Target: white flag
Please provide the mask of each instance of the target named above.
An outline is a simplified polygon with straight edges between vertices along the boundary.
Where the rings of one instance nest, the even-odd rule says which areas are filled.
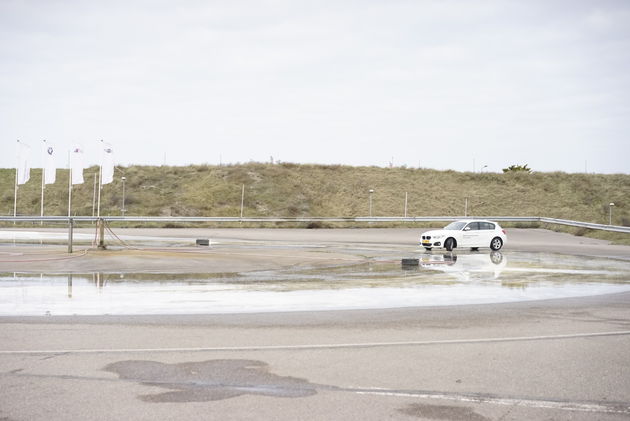
[[[80,146],[76,146],[71,150],[70,166],[72,173],[72,184],[82,184],[84,181],[83,175],[84,165],[83,154],[83,150]]]
[[[107,184],[113,182],[114,169],[113,150],[111,144],[102,141],[101,162],[101,184]]]
[[[43,166],[45,173],[45,184],[54,184],[56,180],[56,171],[55,158],[56,150],[52,145],[48,144],[44,140],[44,162]]]
[[[30,147],[26,144],[18,141],[17,164],[16,168],[17,170],[17,184],[25,184],[30,178],[30,166],[29,161]]]

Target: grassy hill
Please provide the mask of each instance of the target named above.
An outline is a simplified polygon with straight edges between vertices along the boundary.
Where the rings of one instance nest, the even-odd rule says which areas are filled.
[[[630,226],[630,174],[510,173],[505,174],[460,172],[423,169],[284,164],[249,163],[223,166],[133,166],[116,168],[115,182],[104,186],[101,204],[101,215],[119,215],[122,203],[122,175],[126,177],[126,215],[176,216],[240,216],[241,190],[245,185],[244,215],[300,217],[367,216],[369,212],[369,190],[373,188],[372,211],[373,216],[401,216],[404,212],[405,192],[408,196],[408,216],[464,215],[465,198],[468,198],[468,215],[544,216],[600,223],[608,223],[609,202],[615,202],[613,223]],[[41,169],[32,169],[30,181],[18,189],[18,215],[40,215]],[[67,215],[68,170],[58,170],[57,184],[46,186],[45,215]],[[92,215],[93,181],[98,168],[92,167],[84,171],[86,183],[74,186],[72,214],[77,215]],[[15,173],[14,169],[0,169],[0,214],[12,216]]]

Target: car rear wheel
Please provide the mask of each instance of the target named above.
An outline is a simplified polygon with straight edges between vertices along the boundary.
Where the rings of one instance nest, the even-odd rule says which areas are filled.
[[[495,251],[501,249],[503,245],[503,242],[501,238],[497,237],[493,238],[490,244],[490,248]]]
[[[452,251],[455,246],[455,242],[453,238],[447,238],[444,244],[445,249],[448,251]]]
[[[497,265],[501,263],[503,260],[503,256],[501,252],[497,251],[493,251],[490,255],[490,260],[491,258],[492,263]]]

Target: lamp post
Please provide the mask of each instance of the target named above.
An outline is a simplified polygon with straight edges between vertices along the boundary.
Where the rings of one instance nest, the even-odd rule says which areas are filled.
[[[371,188],[369,191],[369,216],[372,217],[372,195],[374,192],[373,188],[372,190]]]
[[[610,202],[609,205],[609,225],[612,225],[612,208],[616,205],[612,202]]]
[[[122,178],[121,176],[122,184],[122,208],[121,210],[123,218],[125,215],[126,210],[125,207],[125,186],[126,178],[124,175]]]

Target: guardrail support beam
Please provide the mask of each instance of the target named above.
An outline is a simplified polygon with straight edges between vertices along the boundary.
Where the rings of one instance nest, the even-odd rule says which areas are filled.
[[[98,238],[97,247],[100,249],[106,249],[105,240],[104,235],[105,223],[104,219],[100,218],[97,222],[98,228]]]
[[[68,252],[69,254],[73,253],[73,232],[74,220],[71,218],[69,218],[68,223]]]

